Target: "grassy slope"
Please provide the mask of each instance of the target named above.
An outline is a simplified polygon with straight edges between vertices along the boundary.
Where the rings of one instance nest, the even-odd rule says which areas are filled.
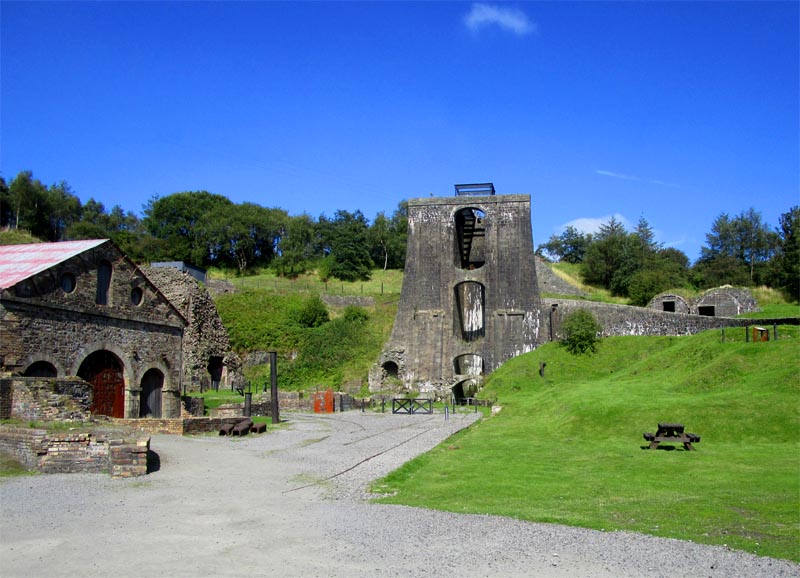
[[[366,387],[369,368],[376,362],[384,343],[388,340],[396,312],[403,273],[396,271],[375,271],[371,280],[366,282],[328,284],[329,295],[366,296],[373,298],[374,304],[365,308],[369,317],[365,324],[356,328],[349,328],[331,323],[316,329],[303,328],[297,325],[292,311],[297,309],[312,295],[325,295],[325,285],[309,275],[292,280],[276,277],[268,273],[232,281],[244,289],[240,293],[217,296],[216,303],[224,324],[229,332],[234,349],[241,353],[250,350],[279,351],[278,369],[279,379],[285,389],[313,389],[319,387],[339,388],[344,384],[360,384]],[[256,386],[262,386],[268,378],[266,366],[246,371],[246,377]],[[342,315],[342,308],[329,307],[332,320]]]
[[[721,343],[717,331],[690,337],[621,337],[606,339],[595,356],[573,357],[554,343],[508,362],[491,376],[484,394],[498,398],[503,411],[387,477],[376,488],[397,494],[383,501],[465,512],[487,513],[608,530],[624,529],[733,547],[761,554],[800,560],[800,445],[798,441],[800,336],[796,328],[783,331],[785,339],[764,343]],[[655,430],[659,421],[677,421],[702,437],[696,452],[647,450],[641,433]],[[539,360],[548,362],[544,380],[538,375]]]

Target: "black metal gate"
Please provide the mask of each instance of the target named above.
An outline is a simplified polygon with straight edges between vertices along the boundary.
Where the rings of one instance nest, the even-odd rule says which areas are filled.
[[[392,413],[395,414],[401,413],[410,414],[432,414],[433,412],[432,400],[423,398],[408,399],[402,398],[394,398],[392,401]]]

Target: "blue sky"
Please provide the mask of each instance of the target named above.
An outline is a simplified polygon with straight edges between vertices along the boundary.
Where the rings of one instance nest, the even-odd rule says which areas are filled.
[[[0,175],[8,181],[26,169],[48,185],[65,179],[83,202],[92,198],[140,214],[148,198],[198,189],[314,217],[359,209],[371,220],[380,210],[390,215],[404,198],[451,195],[454,183],[493,182],[499,194],[531,194],[534,243],[540,244],[569,223],[589,229],[615,215],[632,228],[642,215],[656,231],[658,241],[696,259],[715,218],[724,211],[734,215],[753,206],[774,227],[780,214],[800,203],[799,2],[529,2],[507,3],[431,2],[3,2],[0,8]]]

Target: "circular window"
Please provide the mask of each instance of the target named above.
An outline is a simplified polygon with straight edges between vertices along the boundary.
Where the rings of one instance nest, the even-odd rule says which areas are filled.
[[[141,304],[143,300],[143,292],[142,288],[138,287],[134,287],[131,291],[131,300],[132,304],[137,305],[137,306]]]
[[[76,286],[76,278],[74,274],[67,272],[61,274],[60,283],[62,290],[66,293],[71,293],[75,290]]]

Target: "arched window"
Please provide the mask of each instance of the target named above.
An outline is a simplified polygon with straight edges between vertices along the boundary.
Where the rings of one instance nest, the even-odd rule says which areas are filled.
[[[48,378],[57,377],[57,370],[55,366],[49,362],[40,360],[33,363],[27,367],[23,375],[25,377],[46,377]]]
[[[472,281],[466,281],[455,286],[455,317],[457,321],[456,336],[467,342],[474,341],[484,336],[485,331],[484,296],[484,286],[480,283]]]

